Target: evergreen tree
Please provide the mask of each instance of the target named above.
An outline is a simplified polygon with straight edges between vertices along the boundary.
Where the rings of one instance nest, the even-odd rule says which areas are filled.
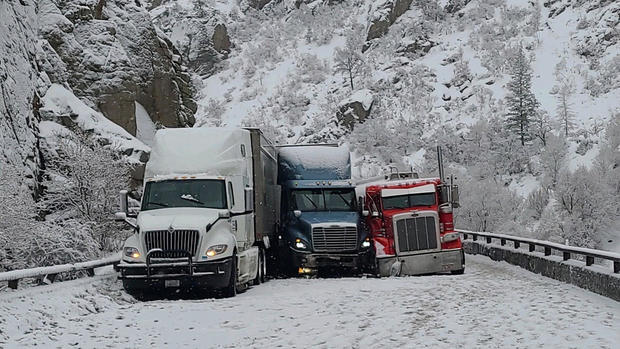
[[[522,49],[519,47],[511,61],[510,66],[511,80],[508,84],[509,93],[506,99],[508,110],[507,115],[507,125],[509,129],[517,134],[522,146],[524,146],[526,142],[532,139],[529,128],[531,120],[536,116],[537,112],[538,102],[531,90],[531,81],[532,75],[529,63]]]

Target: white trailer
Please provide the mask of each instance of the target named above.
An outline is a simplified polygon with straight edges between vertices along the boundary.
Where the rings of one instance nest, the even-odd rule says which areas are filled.
[[[134,226],[135,232],[124,244],[122,261],[117,268],[125,289],[132,293],[155,289],[199,288],[220,289],[227,296],[234,296],[239,288],[252,282],[256,284],[263,281],[267,272],[267,257],[275,237],[279,208],[280,191],[277,182],[277,154],[275,148],[258,129],[214,128],[196,128],[192,129],[165,129],[157,132],[150,158],[146,165],[143,194],[139,213],[135,216],[127,208],[127,192],[121,192],[121,212],[116,214],[116,219],[126,221]]]

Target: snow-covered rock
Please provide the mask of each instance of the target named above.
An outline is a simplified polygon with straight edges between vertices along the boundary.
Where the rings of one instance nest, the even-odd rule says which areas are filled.
[[[374,101],[373,93],[368,89],[363,89],[355,92],[348,98],[342,101],[339,105],[339,109],[337,115],[338,121],[344,126],[350,129],[353,129],[356,123],[362,123],[369,117]]]
[[[193,99],[193,89],[189,75],[181,64],[179,53],[165,35],[158,33],[151,21],[149,14],[138,2],[114,1],[89,1],[73,0],[67,1],[41,0],[39,5],[40,33],[43,40],[40,45],[39,64],[54,83],[69,85],[78,97],[84,98],[90,105],[103,113],[106,117],[135,135],[136,131],[135,102],[141,103],[153,120],[167,127],[193,126],[196,105]]]
[[[380,0],[373,2],[371,10],[371,19],[368,27],[366,40],[369,41],[383,36],[388,31],[390,26],[402,15],[408,10],[413,0]]]
[[[31,190],[37,191],[40,166],[39,145],[37,137],[39,120],[36,111],[36,107],[39,103],[39,96],[43,89],[38,89],[44,84],[39,76],[35,62],[36,48],[36,5],[34,0],[25,0],[21,1],[0,1],[0,118],[0,165],[9,164],[22,176],[26,178],[27,183]]]

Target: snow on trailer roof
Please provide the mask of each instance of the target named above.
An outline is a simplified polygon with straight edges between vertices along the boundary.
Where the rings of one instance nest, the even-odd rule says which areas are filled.
[[[351,171],[350,152],[348,147],[322,144],[316,145],[308,144],[310,145],[287,145],[279,147],[279,180],[283,182],[289,180],[347,180],[351,178]]]
[[[146,167],[145,174],[146,179],[164,176],[202,174],[218,176],[223,176],[243,173],[247,172],[248,159],[242,155],[241,145],[244,145],[246,156],[250,156],[251,151],[250,134],[248,130],[237,128],[226,128],[206,127],[204,128],[180,128],[159,130],[155,135],[151,155]]]

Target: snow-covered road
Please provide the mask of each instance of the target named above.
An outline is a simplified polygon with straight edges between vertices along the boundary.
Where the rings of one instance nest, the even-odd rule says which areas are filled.
[[[38,346],[48,348],[116,348],[305,347],[343,348],[402,347],[469,347],[498,348],[511,347],[614,348],[620,341],[620,303],[561,282],[539,276],[507,264],[495,262],[480,256],[468,256],[468,269],[463,276],[432,276],[378,279],[302,279],[274,280],[249,290],[233,299],[217,299],[138,302],[124,293],[113,277],[100,276],[95,280],[85,279],[0,294],[0,348],[8,348]]]

